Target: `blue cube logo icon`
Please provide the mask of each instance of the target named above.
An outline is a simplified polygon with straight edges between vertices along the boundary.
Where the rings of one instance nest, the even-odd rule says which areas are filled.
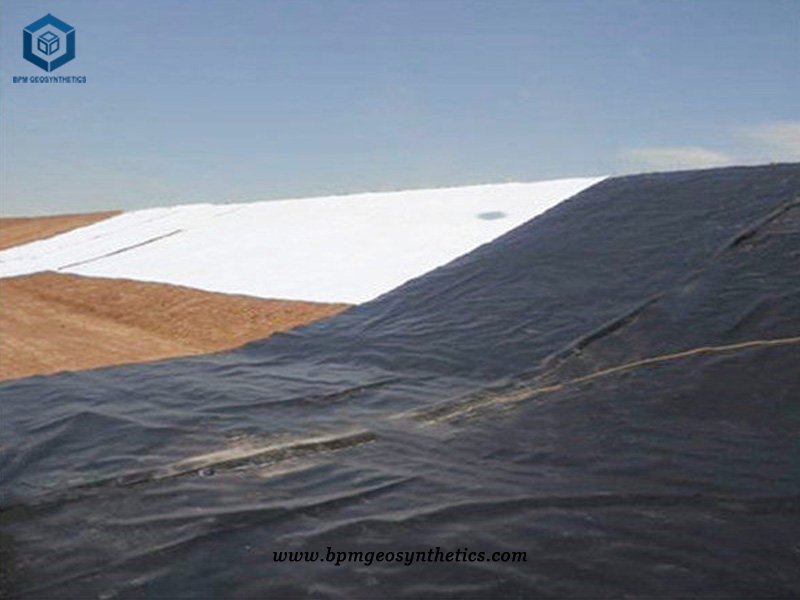
[[[37,42],[37,48],[44,54],[48,56],[58,51],[60,47],[60,42],[59,37],[50,31],[48,31],[38,37]]]
[[[59,19],[51,14],[47,15],[29,25],[23,29],[23,58],[28,61],[46,71],[51,72],[74,59],[76,55],[76,35],[74,27]],[[34,48],[34,37],[36,44]]]

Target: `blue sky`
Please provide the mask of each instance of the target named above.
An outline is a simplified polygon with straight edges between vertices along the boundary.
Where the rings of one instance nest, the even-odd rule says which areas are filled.
[[[716,1],[596,0],[592,1],[432,0],[415,1],[143,0],[6,0],[0,4],[2,214],[47,214],[213,201],[218,202],[632,172],[800,159],[800,1]],[[87,84],[13,84],[12,75],[47,75],[21,57],[22,28],[50,12],[76,28],[78,57],[51,75],[86,75]]]

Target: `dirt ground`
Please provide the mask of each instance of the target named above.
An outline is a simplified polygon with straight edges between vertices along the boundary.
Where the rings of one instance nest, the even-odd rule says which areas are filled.
[[[346,309],[348,305],[274,300],[214,293],[170,285],[52,273],[0,279],[0,380],[221,351],[336,314]],[[118,211],[46,217],[0,218],[0,250],[17,245],[49,237],[114,216]]]
[[[37,217],[0,218],[0,250],[37,240],[47,238],[70,230],[97,222],[119,214],[119,211]]]
[[[0,280],[0,380],[71,370],[76,370],[212,352],[236,347],[250,341],[334,315],[344,310],[348,305],[273,300],[214,293],[170,285],[101,278],[93,278],[49,272]]]

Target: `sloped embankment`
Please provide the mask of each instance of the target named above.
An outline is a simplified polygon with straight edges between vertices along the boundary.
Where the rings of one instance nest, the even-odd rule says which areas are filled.
[[[324,321],[217,355],[2,384],[0,479],[8,492],[0,518],[6,554],[14,557],[3,585],[20,597],[122,596],[201,597],[213,589],[230,596],[452,597],[643,596],[787,597],[800,594],[796,531],[800,505],[800,395],[797,304],[800,260],[796,200],[800,195],[800,164],[619,177],[600,183],[495,241],[380,298]],[[336,551],[526,551],[525,562],[344,562],[277,562],[273,551],[325,552]]]
[[[53,273],[0,279],[0,380],[141,362],[227,350],[258,339],[340,313],[348,305],[274,300],[207,292],[179,286]]]
[[[0,218],[0,250],[39,240],[44,239],[104,220],[120,214],[120,210],[104,212],[37,217],[10,217]]]

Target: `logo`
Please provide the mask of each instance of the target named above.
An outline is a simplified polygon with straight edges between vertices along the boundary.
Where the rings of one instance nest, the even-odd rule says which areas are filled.
[[[51,72],[75,58],[75,29],[71,26],[50,14],[23,28],[23,58],[46,71]]]

